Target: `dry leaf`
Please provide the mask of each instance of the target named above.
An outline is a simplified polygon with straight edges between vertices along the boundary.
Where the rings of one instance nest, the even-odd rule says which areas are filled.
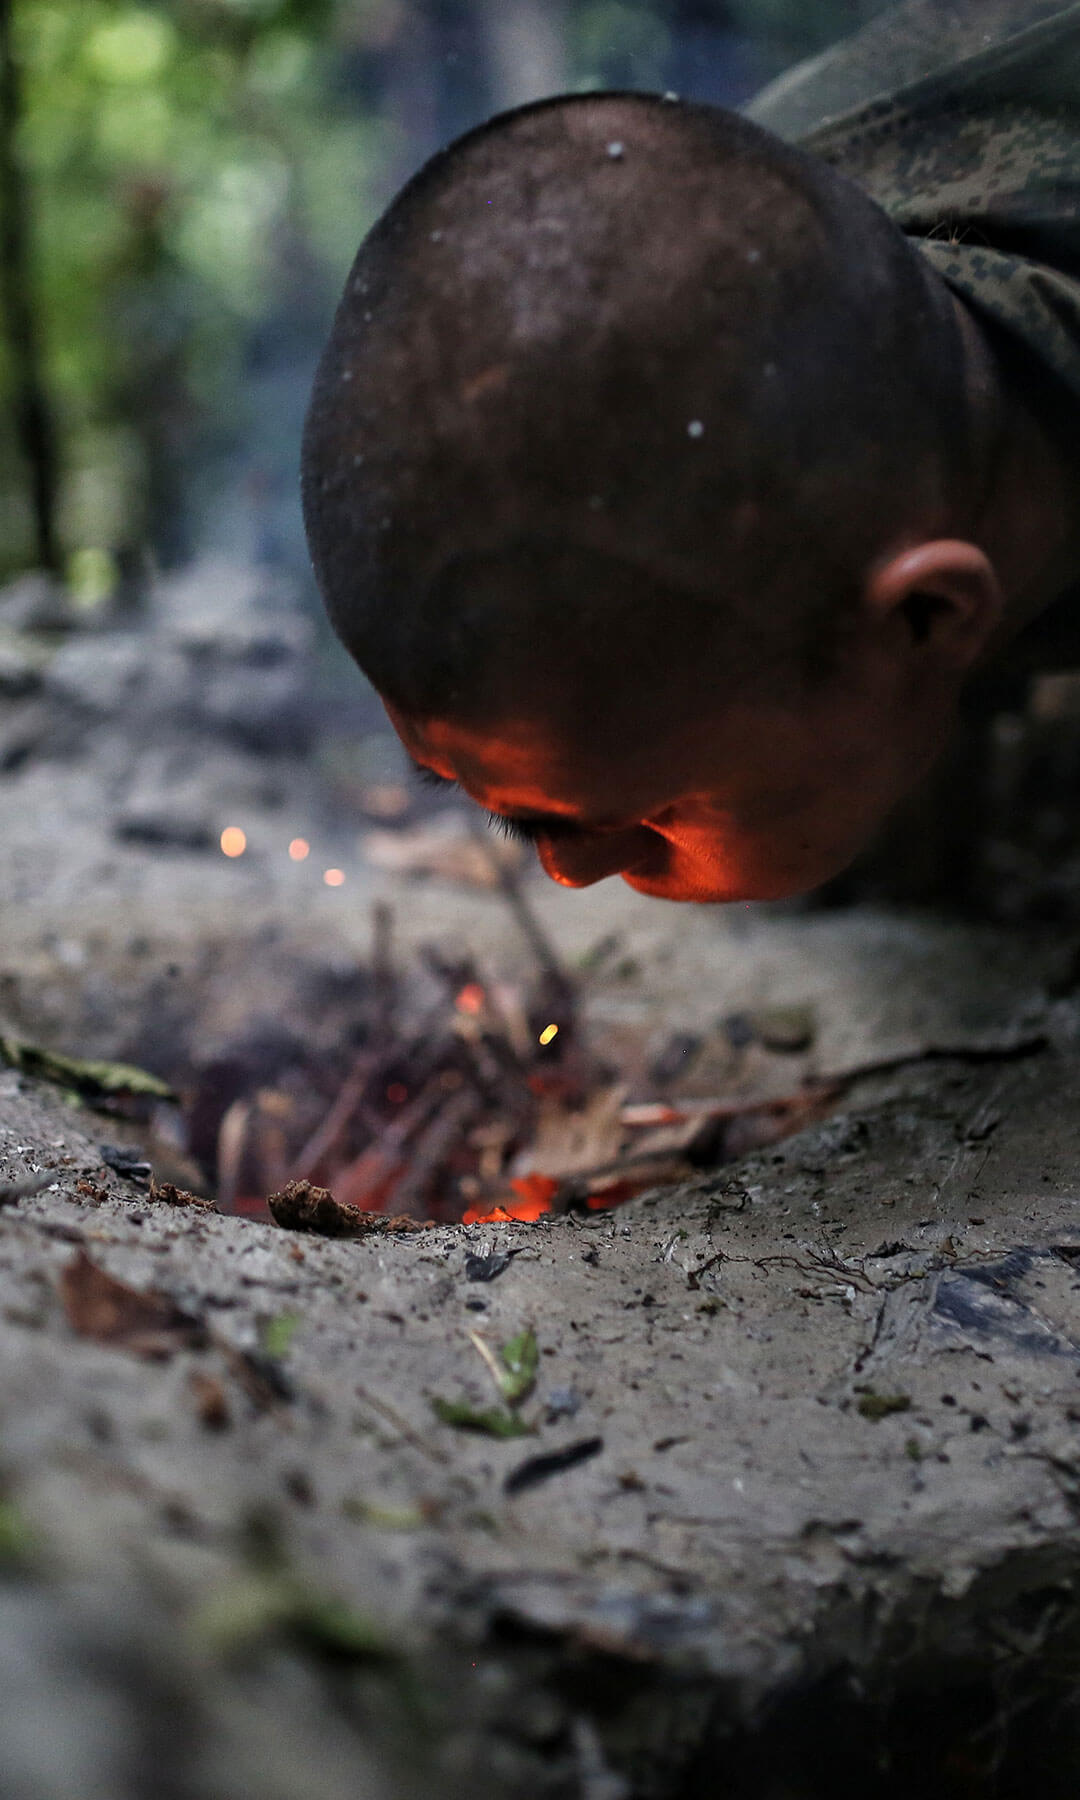
[[[83,1249],[60,1271],[59,1292],[69,1322],[75,1331],[100,1343],[149,1357],[166,1357],[183,1347],[197,1347],[205,1342],[205,1331],[200,1322],[182,1310],[171,1298],[152,1291],[141,1292],[112,1277],[92,1261]]]

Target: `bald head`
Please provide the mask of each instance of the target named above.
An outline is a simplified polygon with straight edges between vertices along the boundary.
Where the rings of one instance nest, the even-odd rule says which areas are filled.
[[[404,714],[477,718],[537,707],[561,670],[571,706],[604,674],[631,687],[665,671],[729,670],[744,689],[757,673],[812,665],[834,639],[869,559],[900,535],[933,529],[966,464],[961,350],[948,293],[884,215],[851,183],[735,115],[638,94],[562,98],[498,118],[432,161],[395,201],[358,253],[317,377],[304,443],[304,506],[316,574],[337,631],[378,688]]]

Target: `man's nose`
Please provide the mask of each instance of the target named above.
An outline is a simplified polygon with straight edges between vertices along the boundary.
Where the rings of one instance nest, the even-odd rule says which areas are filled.
[[[647,860],[656,844],[656,836],[641,825],[618,831],[576,834],[572,836],[549,838],[541,836],[537,843],[537,854],[545,873],[559,884],[574,888],[583,888],[615,874],[631,871]]]

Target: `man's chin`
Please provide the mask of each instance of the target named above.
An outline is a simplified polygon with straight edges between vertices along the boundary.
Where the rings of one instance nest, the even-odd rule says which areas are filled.
[[[722,877],[714,872],[681,874],[677,871],[651,874],[640,871],[624,871],[620,876],[633,890],[645,896],[672,901],[708,904],[726,904],[788,900],[804,895],[836,872],[831,865],[823,870],[810,870],[803,876],[790,872],[747,874],[740,877]]]
[[[722,884],[706,880],[695,880],[673,875],[649,875],[628,871],[621,874],[621,878],[630,888],[644,896],[678,902],[721,903],[743,900],[755,897],[733,887],[728,883]]]

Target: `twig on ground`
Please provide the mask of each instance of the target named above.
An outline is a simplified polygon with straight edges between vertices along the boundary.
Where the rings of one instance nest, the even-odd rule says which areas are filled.
[[[42,1191],[55,1184],[62,1178],[56,1170],[47,1170],[11,1180],[0,1182],[0,1208],[15,1204]]]

